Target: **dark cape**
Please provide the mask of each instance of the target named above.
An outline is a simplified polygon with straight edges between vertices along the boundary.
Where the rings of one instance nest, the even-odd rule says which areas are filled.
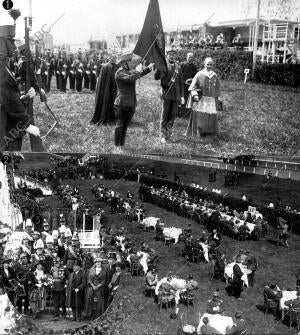
[[[116,64],[108,63],[103,65],[97,82],[95,100],[95,109],[93,117],[90,123],[97,125],[109,125],[114,124],[116,120],[115,116],[114,107],[114,101],[116,97],[117,93],[117,88],[115,80],[115,74],[118,68]]]

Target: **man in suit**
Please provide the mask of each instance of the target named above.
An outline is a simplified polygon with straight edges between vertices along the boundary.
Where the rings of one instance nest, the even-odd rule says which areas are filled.
[[[117,152],[121,152],[120,147],[124,146],[127,128],[135,112],[135,108],[137,103],[135,86],[136,80],[145,75],[149,73],[153,68],[154,64],[152,62],[150,65],[143,69],[142,64],[137,65],[136,70],[130,70],[128,62],[132,60],[132,53],[127,53],[122,55],[118,63],[121,67],[117,71],[115,75],[116,82],[118,91],[117,90],[117,95],[114,103],[115,107],[115,113],[117,121],[115,132],[115,145],[117,148]]]
[[[162,94],[162,98],[163,102],[161,120],[161,142],[166,144],[166,140],[169,140],[171,136],[173,126],[178,110],[179,103],[184,104],[184,88],[182,72],[180,67],[175,61],[176,53],[177,52],[173,49],[167,51],[167,72],[162,72],[157,69],[154,75],[155,80],[161,80]]]
[[[85,295],[85,290],[87,281],[86,276],[84,272],[81,268],[81,260],[75,260],[73,267],[73,272],[69,275],[67,287],[67,299],[69,302],[72,309],[73,317],[73,321],[81,321],[81,313],[83,308]]]
[[[181,107],[178,112],[179,114],[177,115],[181,116],[185,116],[184,117],[188,116],[188,111],[186,108],[186,104],[188,99],[189,93],[190,93],[188,89],[192,81],[192,80],[197,73],[197,66],[193,63],[194,59],[194,54],[190,52],[187,55],[186,61],[181,63],[180,66],[182,73],[184,85],[184,96],[185,102]]]
[[[8,150],[9,151],[20,151],[22,147],[22,139],[24,135],[24,131],[35,136],[40,136],[39,128],[31,124],[32,120],[27,114],[25,107],[21,100],[25,98],[33,98],[36,94],[34,88],[30,88],[28,92],[20,98],[19,88],[14,76],[7,66],[6,63],[7,58],[12,57],[16,49],[14,42],[15,32],[15,27],[12,25],[7,25],[3,26],[0,26],[0,103],[1,107],[0,112],[0,151]]]

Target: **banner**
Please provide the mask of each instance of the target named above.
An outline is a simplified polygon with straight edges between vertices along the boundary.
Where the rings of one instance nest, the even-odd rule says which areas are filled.
[[[165,56],[165,39],[162,24],[159,6],[158,0],[150,0],[144,24],[137,43],[134,49],[133,53],[137,55],[151,63],[155,63],[157,69],[163,72],[167,72],[167,68]]]

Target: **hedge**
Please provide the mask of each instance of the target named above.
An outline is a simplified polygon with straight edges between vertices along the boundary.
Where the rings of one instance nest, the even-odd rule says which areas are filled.
[[[292,232],[300,235],[300,215],[296,213],[288,212],[283,210],[271,208],[265,206],[259,205],[253,202],[245,201],[241,199],[229,196],[226,196],[201,189],[198,189],[187,185],[181,184],[176,183],[172,181],[158,178],[152,176],[142,175],[141,178],[140,183],[148,186],[152,186],[155,188],[160,188],[163,186],[173,190],[185,190],[190,197],[198,199],[204,199],[213,201],[215,203],[222,203],[223,205],[236,210],[240,212],[248,210],[248,206],[256,207],[258,211],[262,214],[269,224],[274,227],[278,227],[277,218],[280,217],[284,218],[288,222]]]
[[[300,64],[283,64],[257,63],[255,72],[252,75],[253,54],[252,52],[244,51],[210,50],[195,50],[183,49],[178,51],[178,57],[180,61],[186,60],[187,53],[193,51],[195,58],[195,63],[198,69],[202,69],[204,60],[207,57],[212,57],[215,63],[215,71],[221,80],[229,80],[240,81],[244,80],[244,71],[246,68],[250,69],[250,74],[249,79],[255,82],[271,85],[281,85],[295,87],[300,87]]]
[[[215,71],[220,79],[225,80],[233,80],[237,81],[244,80],[244,68],[252,69],[252,52],[219,50],[218,51],[212,50],[193,50],[194,56],[194,62],[199,69],[203,69],[203,64],[206,57],[212,57],[214,61],[215,65]],[[180,61],[186,60],[187,53],[192,51],[183,49],[178,51],[178,56]]]
[[[253,80],[258,83],[273,85],[282,85],[296,87],[300,87],[300,64],[275,64],[261,63],[257,65],[255,71],[253,75]]]

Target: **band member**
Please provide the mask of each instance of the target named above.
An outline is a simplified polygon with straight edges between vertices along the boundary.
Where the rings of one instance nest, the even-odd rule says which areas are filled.
[[[115,74],[119,67],[116,63],[117,58],[117,54],[111,54],[109,60],[109,62],[103,65],[100,72],[98,79],[96,88],[95,103],[95,108],[93,117],[90,123],[97,125],[110,125],[115,123],[116,118],[115,120],[114,102],[117,95],[117,87],[115,79]],[[100,64],[97,65],[100,67]]]
[[[162,94],[162,98],[163,102],[161,120],[161,142],[165,144],[167,140],[169,140],[172,134],[172,130],[175,119],[177,114],[179,103],[183,104],[185,103],[184,96],[184,86],[183,81],[182,72],[179,66],[175,61],[176,51],[173,49],[167,51],[167,73],[162,73],[157,69],[154,75],[154,80],[161,80]]]
[[[67,301],[66,305],[72,308],[73,317],[73,321],[81,321],[81,313],[83,308],[84,302],[84,297],[86,285],[86,276],[81,268],[82,265],[80,260],[75,260],[73,267],[73,272],[69,275],[68,279],[67,290]]]
[[[149,73],[153,69],[154,65],[153,63],[143,69],[142,63],[138,65],[135,70],[130,70],[128,62],[132,60],[132,53],[128,53],[122,55],[119,61],[119,65],[121,66],[117,71],[115,77],[118,90],[116,98],[114,102],[115,108],[115,112],[117,123],[115,130],[115,144],[117,148],[124,146],[127,129],[130,122],[135,112],[136,103],[137,103],[136,97],[136,93],[135,84],[137,79]]]
[[[12,57],[16,48],[14,43],[15,31],[15,27],[12,25],[7,25],[5,26],[0,26],[0,103],[1,107],[0,112],[0,147],[1,151],[7,150],[12,151],[20,151],[22,147],[22,139],[25,131],[35,136],[40,136],[40,130],[32,124],[33,119],[28,116],[24,105],[21,100],[18,85],[12,72],[6,67],[6,59]],[[36,93],[34,88],[30,88],[26,94],[22,98],[33,98]]]

